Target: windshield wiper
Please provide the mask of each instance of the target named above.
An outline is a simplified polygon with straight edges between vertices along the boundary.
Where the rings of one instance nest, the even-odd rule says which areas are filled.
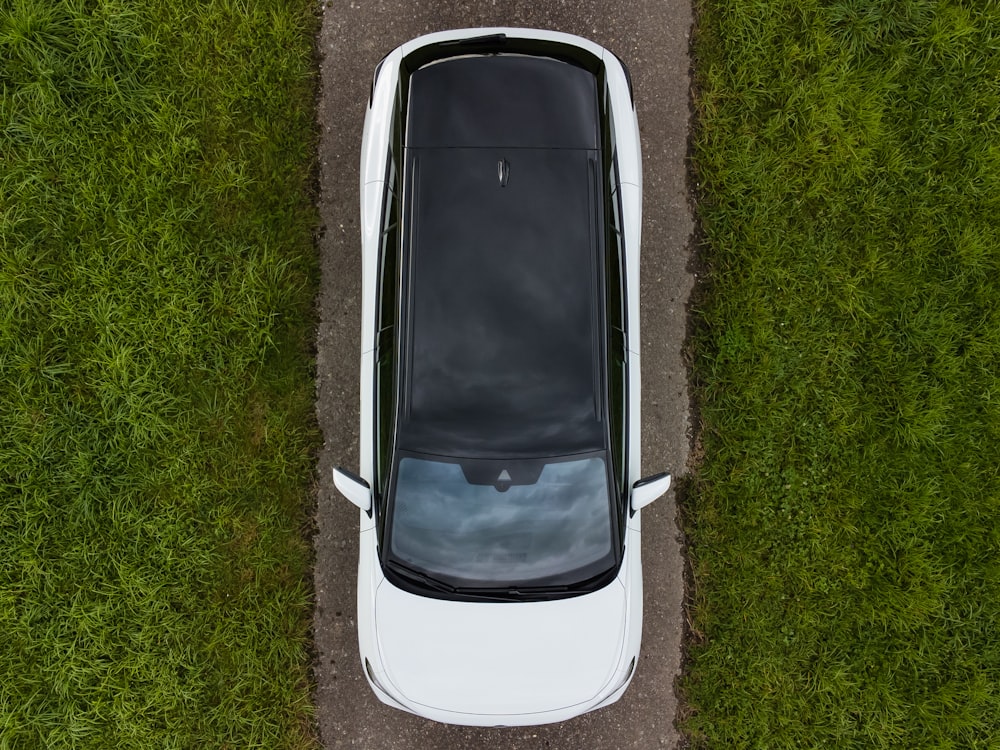
[[[454,591],[461,595],[486,599],[503,602],[519,602],[524,600],[519,590],[511,587],[500,587],[496,588],[484,587],[458,587]]]
[[[473,594],[485,596],[491,596],[498,599],[514,601],[528,601],[551,598],[555,599],[573,596],[590,591],[609,581],[607,571],[596,576],[575,583],[565,584],[537,585],[508,585],[491,589],[485,588],[472,589],[468,588],[456,588],[456,592]]]
[[[447,593],[455,593],[457,589],[422,572],[397,561],[390,559],[384,562],[384,567],[390,570],[394,573],[412,582],[418,583],[428,588]]]
[[[554,595],[571,595],[577,587],[569,585],[520,586],[516,585],[489,587],[455,587],[396,560],[390,559],[384,562],[384,567],[394,574],[411,582],[436,591],[459,596],[479,598],[503,602],[512,602],[529,601]]]
[[[545,598],[555,594],[566,594],[571,592],[571,587],[563,585],[545,586],[529,586],[507,585],[509,586],[485,587],[458,587],[454,590],[460,594],[488,598],[498,601],[509,601],[513,602],[534,600],[539,597]]]
[[[432,590],[454,595],[513,602],[525,600],[521,591],[515,587],[499,587],[495,588],[481,587],[454,587],[425,573],[393,559],[385,560],[384,566],[388,570],[412,583],[416,583]],[[552,587],[558,589],[563,587]]]

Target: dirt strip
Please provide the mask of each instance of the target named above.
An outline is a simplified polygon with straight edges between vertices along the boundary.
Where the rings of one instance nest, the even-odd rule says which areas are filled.
[[[516,26],[554,29],[587,37],[617,53],[631,67],[642,140],[644,171],[642,286],[643,467],[646,474],[670,468],[676,477],[684,474],[688,458],[690,422],[687,376],[681,352],[686,330],[686,305],[694,280],[689,268],[693,222],[688,205],[685,162],[689,121],[689,37],[693,14],[688,0],[575,0],[470,2],[418,0],[341,0],[324,4],[320,40],[322,92],[319,106],[322,286],[319,304],[317,411],[325,442],[319,461],[315,586],[316,694],[317,718],[325,748],[412,750],[553,748],[571,750],[677,747],[675,681],[681,666],[683,562],[673,491],[643,512],[643,555],[645,584],[643,646],[637,673],[626,695],[614,706],[553,726],[481,730],[441,725],[383,706],[368,688],[359,659],[356,627],[357,511],[332,487],[331,468],[338,464],[357,471],[361,278],[358,177],[362,125],[374,66],[392,47],[421,34],[453,27]]]

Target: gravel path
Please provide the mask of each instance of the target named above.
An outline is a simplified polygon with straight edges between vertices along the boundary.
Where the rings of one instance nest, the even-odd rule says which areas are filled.
[[[481,729],[443,726],[388,708],[377,701],[363,678],[358,655],[356,624],[357,510],[334,491],[330,470],[337,463],[356,470],[358,459],[358,363],[360,339],[360,251],[358,175],[362,124],[374,65],[391,48],[422,33],[449,28],[504,25],[555,29],[587,37],[618,53],[628,64],[633,75],[644,157],[644,197],[642,271],[643,468],[649,474],[669,467],[676,476],[684,474],[689,450],[689,398],[681,352],[686,330],[686,305],[694,279],[689,269],[692,220],[688,205],[685,162],[689,116],[689,73],[688,40],[692,19],[689,0],[575,0],[466,2],[418,0],[342,0],[325,6],[320,39],[322,94],[319,106],[321,162],[322,277],[317,363],[317,413],[326,441],[319,460],[314,626],[316,642],[317,717],[325,747],[409,750],[552,748],[570,750],[678,747],[679,736],[672,723],[677,709],[673,683],[680,670],[683,587],[683,563],[672,492],[643,512],[645,617],[641,661],[630,689],[616,705],[558,725],[525,728]]]

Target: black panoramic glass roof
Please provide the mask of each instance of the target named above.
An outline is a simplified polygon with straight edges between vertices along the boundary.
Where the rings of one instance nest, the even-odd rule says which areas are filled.
[[[601,299],[598,271],[599,239],[602,235],[596,80],[593,75],[573,65],[545,58],[462,57],[427,66],[412,75],[405,169],[406,220],[403,324],[406,335],[399,447],[424,453],[467,456],[558,455],[605,448],[599,336]]]

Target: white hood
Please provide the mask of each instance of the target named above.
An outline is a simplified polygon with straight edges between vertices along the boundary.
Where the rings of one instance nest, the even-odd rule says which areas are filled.
[[[509,715],[552,711],[591,701],[616,673],[626,632],[626,600],[623,586],[616,580],[595,593],[556,601],[521,603],[456,602],[426,598],[407,593],[384,580],[377,590],[375,606],[378,645],[387,677],[405,699],[435,709],[457,713]]]

